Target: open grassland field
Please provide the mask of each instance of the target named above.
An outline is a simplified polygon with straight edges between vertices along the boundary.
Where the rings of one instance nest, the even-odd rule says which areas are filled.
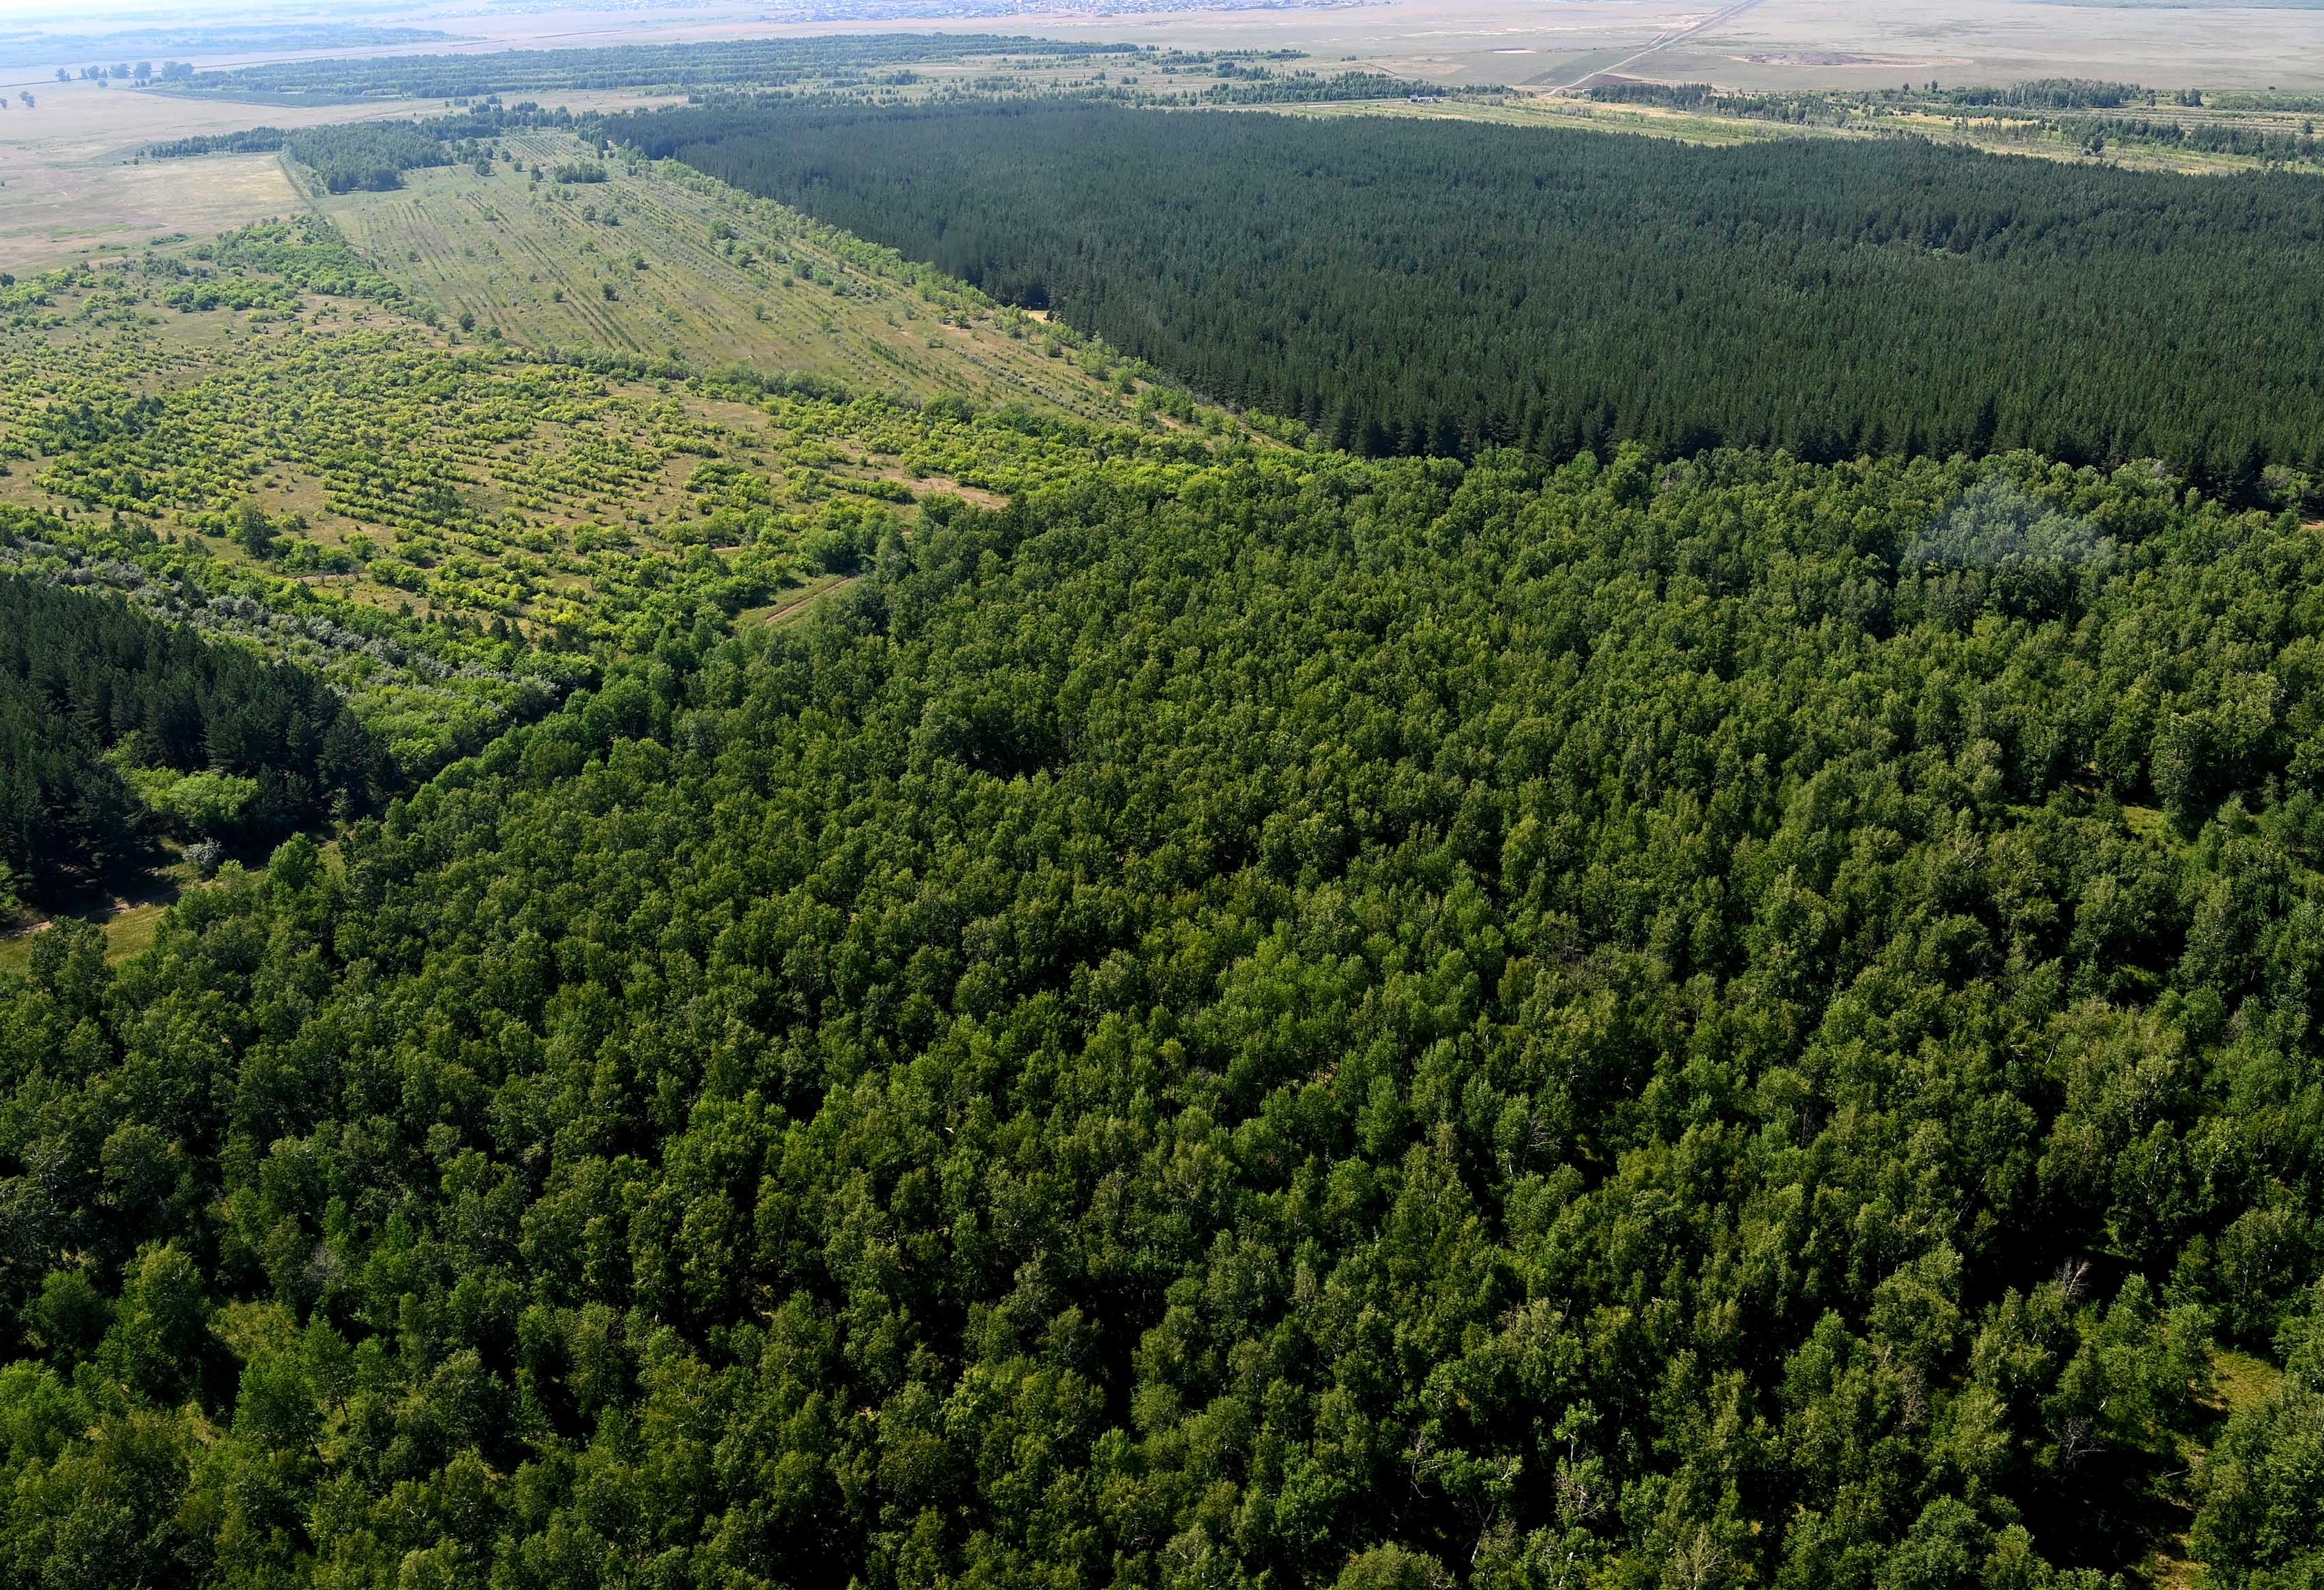
[[[425,323],[404,288],[371,271],[324,224],[302,221],[19,283],[0,325],[0,447],[14,462],[0,487],[14,561],[63,577],[134,590],[323,670],[392,741],[403,764],[422,770],[572,676],[579,664],[695,610],[719,622],[816,574],[845,573],[918,521],[928,499],[996,504],[1038,483],[1109,458],[1166,460],[1201,455],[1231,422],[1149,384],[1132,400],[1106,351],[1063,332],[1046,386],[1067,404],[1115,416],[1102,427],[1048,406],[980,407],[957,394],[922,405],[890,390],[855,394],[830,381],[696,373],[680,365],[562,361]]]
[[[0,117],[0,269],[18,273],[51,267],[78,253],[137,248],[156,234],[205,235],[299,207],[300,194],[278,161],[264,156],[224,156],[200,161],[151,162],[139,159],[147,144],[169,139],[232,132],[253,124],[253,108],[246,105],[219,104],[78,82],[36,86],[29,107],[13,91]],[[269,117],[288,127],[383,115],[410,115],[424,106],[407,102],[377,106],[288,109]]]
[[[403,279],[448,323],[468,323],[533,346],[608,348],[645,359],[815,372],[863,390],[1025,402],[1094,419],[1121,420],[1132,400],[1090,378],[1041,325],[958,290],[931,271],[680,168],[608,159],[571,133],[549,131],[511,136],[492,162],[406,172],[402,188],[327,198],[320,203],[359,250]],[[561,181],[579,170],[598,180]]]
[[[1666,133],[1704,142],[1726,135],[1900,137],[1968,146],[1988,152],[2194,175],[2218,175],[2273,170],[2313,173],[2324,168],[2324,142],[2317,135],[2324,95],[2173,93],[2132,84],[2079,78],[2046,80],[2006,87],[1923,87],[1765,92],[1630,79],[1600,80],[1582,92],[1510,98],[1507,109],[1551,119],[1575,118],[1604,128]],[[1450,101],[1410,109],[1460,114],[1462,107]]]
[[[235,133],[259,123],[290,129],[441,112],[442,103],[394,97],[342,104],[266,106],[99,86],[78,80],[0,92],[7,104],[0,112],[0,270],[16,273],[49,269],[80,256],[134,250],[157,235],[200,237],[302,207],[302,188],[281,162],[268,155],[225,155],[158,161],[144,157],[150,146],[180,139]],[[578,114],[673,103],[671,96],[577,88],[556,97]]]
[[[561,95],[567,83],[540,63],[573,46],[657,45],[732,50],[788,51],[807,69],[784,77],[863,78],[866,61],[895,66],[899,29],[924,39],[913,72],[951,79],[993,70],[977,47],[995,34],[1038,32],[1046,49],[1101,51],[1130,42],[1165,51],[1301,52],[1322,73],[1354,66],[1447,86],[1564,86],[1608,69],[1663,81],[1707,81],[1757,89],[1858,89],[1941,78],[1947,86],[2068,76],[2118,78],[2174,88],[2324,90],[2324,11],[2310,5],[2059,4],[2045,0],[1936,0],[1912,5],[1862,5],[1848,0],[1771,0],[1732,10],[1675,0],[1399,0],[1358,5],[1076,6],[1071,12],[1032,3],[1015,10],[887,0],[814,0],[814,4],[751,9],[677,5],[597,13],[587,8],[460,8],[436,19],[457,37],[428,46],[431,82],[446,94],[469,92],[456,84],[486,81],[514,97]],[[250,102],[280,106],[337,92],[306,62],[267,59],[265,51],[207,59],[208,93],[235,92]],[[1001,69],[1061,78],[1090,69],[1018,59]],[[853,63],[829,48],[830,35],[852,35],[862,60]],[[714,79],[683,63],[666,71],[697,87]],[[24,72],[20,86],[42,90],[44,75]],[[650,73],[632,68],[618,74],[634,87]]]
[[[1401,0],[1358,5],[1084,4],[960,5],[952,0],[794,0],[777,5],[671,5],[608,10],[586,7],[443,6],[435,25],[483,42],[442,45],[451,59],[484,57],[512,47],[879,34],[902,29],[944,34],[1023,32],[1093,46],[1124,41],[1200,50],[1292,50],[1444,83],[1564,82],[1618,65],[1723,9],[1697,0]],[[1664,44],[1628,69],[1645,76],[1786,88],[1877,86],[1937,78],[1949,84],[2082,75],[2120,78],[2172,87],[2324,88],[2324,13],[2309,5],[2052,4],[2045,0],[1917,0],[1912,5],[1863,5],[1855,0],[1766,0],[1713,26]]]
[[[1606,70],[1669,81],[1708,81],[1757,89],[1870,88],[1915,82],[2003,84],[2053,77],[2110,78],[2174,88],[2324,90],[2324,11],[2309,5],[2053,4],[2046,0],[1915,0],[1914,4],[1865,5],[1857,0],[1766,0],[1689,32],[1728,7],[1683,0],[1390,0],[1388,5],[1257,14],[1175,16],[1167,21],[1044,24],[1057,36],[1160,40],[1202,48],[1290,47],[1438,82],[1565,86]]]
[[[2109,78],[2174,88],[2324,90],[2324,11],[2310,5],[2220,5],[2054,4],[2047,0],[1921,0],[1911,5],[1866,5],[1849,0],[1766,0],[1721,25],[1634,64],[1633,69],[1673,80],[1710,80],[1766,87],[1876,87],[1904,82],[2005,83],[2053,77]]]

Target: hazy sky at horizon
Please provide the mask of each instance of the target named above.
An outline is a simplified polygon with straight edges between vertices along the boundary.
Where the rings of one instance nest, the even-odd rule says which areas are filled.
[[[357,18],[367,21],[388,20],[386,14],[401,11],[418,14],[426,8],[419,5],[401,6],[389,3],[374,5],[296,4],[291,0],[242,0],[238,3],[159,3],[155,0],[76,0],[68,5],[56,0],[0,0],[0,24],[13,29],[78,32],[122,29],[186,27],[248,22],[333,21]]]

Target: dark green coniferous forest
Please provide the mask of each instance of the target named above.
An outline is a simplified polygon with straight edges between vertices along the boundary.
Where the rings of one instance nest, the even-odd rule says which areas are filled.
[[[52,899],[76,887],[104,880],[140,856],[156,830],[177,826],[197,839],[231,833],[268,841],[308,823],[363,810],[385,788],[390,772],[382,749],[335,694],[301,669],[275,665],[115,598],[0,574],[0,863],[32,896]]]
[[[2317,387],[2324,195],[2308,178],[2240,176],[2204,182],[1982,154],[1910,141],[1866,145],[1803,139],[1704,149],[1660,139],[1435,121],[1198,115],[1052,101],[890,109],[715,97],[706,104],[612,118],[612,134],[927,260],[1009,300],[1046,308],[1208,391],[1308,422],[1335,445],[1370,454],[1452,454],[1509,442],[1560,457],[1633,439],[1665,455],[1724,444],[1778,447],[1818,459],[2031,447],[2077,464],[2156,457],[2216,490],[2253,501],[2269,464],[2323,476],[2324,395]]]

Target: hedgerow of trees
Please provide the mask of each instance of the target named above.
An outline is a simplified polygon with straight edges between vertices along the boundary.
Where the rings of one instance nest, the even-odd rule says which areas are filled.
[[[2324,537],[2288,518],[2231,514],[2147,469],[1882,462],[1825,467],[1729,452],[1665,468],[1628,449],[1609,464],[1271,458],[1091,467],[995,513],[936,513],[806,625],[726,644],[696,625],[354,832],[329,865],[305,840],[174,909],[150,955],[109,971],[92,934],[48,933],[0,1019],[0,1311],[5,1571],[46,1584],[1254,1586],[2099,1586],[2195,1509],[2193,1545],[2235,1590],[2315,1575],[2319,1323]],[[2284,1384],[2234,1417],[2188,1493],[2218,1344],[2282,1357]]]
[[[189,159],[221,153],[269,153],[281,150],[287,135],[280,127],[263,126],[226,133],[193,135],[147,145],[143,155],[154,159]]]
[[[338,103],[363,98],[453,99],[558,89],[664,87],[675,88],[782,85],[885,66],[997,55],[1047,59],[1139,57],[1137,44],[1080,43],[1010,35],[903,33],[818,38],[694,41],[678,44],[500,51],[475,56],[428,55],[278,62],[198,72],[179,91],[282,103]]]
[[[616,136],[895,247],[1015,302],[1045,307],[1211,394],[1305,419],[1335,444],[1370,453],[1452,454],[1511,442],[1557,458],[1634,439],[1664,456],[1723,443],[1778,446],[1816,458],[2032,448],[2076,463],[2156,457],[2230,499],[2257,501],[2268,467],[2324,476],[2324,399],[2314,384],[2324,291],[2324,188],[2293,177],[2202,178],[2075,169],[1900,140],[1872,146],[1809,139],[1707,149],[1664,140],[1385,118],[1207,117],[1049,102],[885,110],[770,100],[679,107],[612,119]]]

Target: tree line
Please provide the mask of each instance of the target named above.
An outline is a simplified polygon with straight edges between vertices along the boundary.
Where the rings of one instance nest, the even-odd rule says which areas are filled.
[[[812,78],[888,66],[998,55],[1065,60],[1135,58],[1147,51],[1136,44],[1070,42],[1011,35],[902,33],[838,37],[717,41],[666,44],[500,51],[471,57],[426,55],[277,62],[200,71],[182,91],[285,103],[343,103],[351,98],[454,99],[559,89],[629,87],[713,88],[743,84],[774,87]]]
[[[194,135],[152,143],[143,150],[145,157],[154,159],[188,159],[219,153],[271,153],[281,150],[287,134],[281,128],[269,125],[225,133]]]
[[[268,125],[225,134],[198,135],[149,145],[143,152],[152,159],[188,159],[219,153],[263,153],[282,151],[313,170],[328,192],[382,191],[400,187],[404,170],[451,164],[451,155],[432,124],[410,122],[362,122],[289,132]]]
[[[627,666],[350,832],[335,860],[293,837],[266,869],[180,903],[147,956],[109,970],[92,933],[43,934],[28,979],[1,980],[0,1550],[11,1577],[50,1585],[925,1586],[958,1583],[1366,1590],[1644,1585],[2098,1590],[2179,1526],[2231,1590],[2304,1583],[2324,1567],[2310,1465],[2324,1433],[2323,1236],[2324,538],[2289,517],[2231,513],[2149,469],[1710,455],[1663,466],[1635,447],[1549,471],[1530,455],[1381,463],[1277,454],[1091,467],[990,514],[943,504],[803,625],[738,638],[672,625]],[[2222,1421],[2213,1354],[2231,1346],[2284,1372]]]
[[[45,904],[143,859],[152,841],[168,832],[196,841],[271,842],[295,827],[368,809],[391,782],[385,754],[337,696],[311,675],[148,613],[124,599],[0,571],[0,885]]]
[[[1633,440],[1666,457],[1726,443],[1779,446],[1812,458],[2034,449],[2079,464],[2153,458],[2231,498],[2258,500],[2270,466],[2311,482],[2324,473],[2324,401],[2310,375],[2324,345],[2324,190],[2289,176],[2208,178],[2077,169],[1914,142],[1779,141],[1714,149],[1655,139],[1390,118],[1199,117],[1092,105],[986,103],[900,110],[766,101],[678,107],[612,118],[614,135],[928,261],[1012,302],[1055,308],[1067,320],[1219,397],[1304,419],[1334,444],[1372,454],[1462,454],[1508,443],[1560,458]]]
[[[403,171],[451,164],[451,152],[428,128],[410,123],[356,123],[305,130],[287,134],[281,146],[292,159],[312,169],[327,191],[334,193],[389,190],[401,186]]]
[[[2295,126],[2252,116],[2249,111],[2303,108],[2301,104],[2251,103],[2260,96],[2221,97],[2209,116],[2186,117],[2182,110],[2205,104],[2200,94],[2179,93],[2169,97],[2129,85],[2066,79],[2038,81],[2002,87],[1911,90],[1803,90],[1750,92],[1700,84],[1614,83],[1591,87],[1587,97],[1604,103],[1645,104],[1787,124],[1879,128],[1882,116],[1898,114],[1954,117],[1974,109],[1978,122],[2011,137],[2048,137],[2080,144],[2085,153],[2102,153],[2109,144],[2126,142],[2251,158],[2272,162],[2314,161],[2319,148],[2311,119]]]

